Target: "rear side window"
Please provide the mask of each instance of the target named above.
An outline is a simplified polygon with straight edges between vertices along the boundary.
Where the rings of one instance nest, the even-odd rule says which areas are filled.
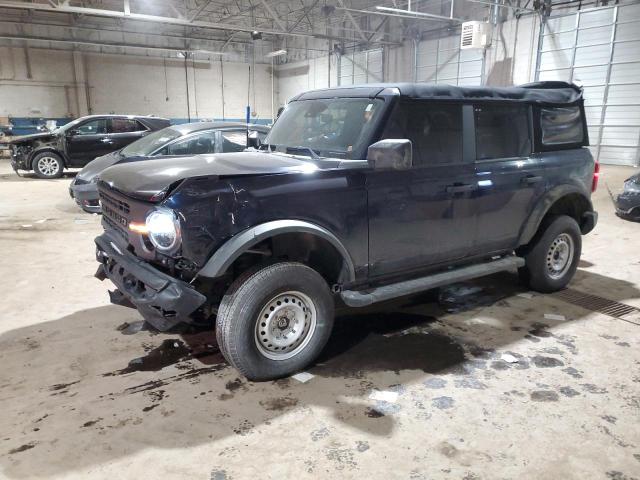
[[[145,131],[146,129],[141,123],[134,119],[120,118],[111,118],[111,126],[110,133],[129,133],[134,132]]]
[[[582,143],[584,138],[583,127],[583,122],[580,109],[577,105],[570,107],[540,108],[540,115],[541,137],[543,145],[551,146],[567,144],[577,144]]]
[[[236,152],[243,151],[246,147],[246,140],[247,134],[246,130],[240,130],[236,131],[223,131],[222,134],[223,147],[222,150],[224,152]]]
[[[528,156],[532,150],[529,123],[529,107],[520,105],[476,105],[474,109],[476,140],[476,160],[484,160]]]
[[[191,155],[215,153],[215,130],[211,130],[189,136],[183,140],[179,140],[171,144],[170,144],[161,151],[161,155]]]
[[[439,104],[427,102],[406,102],[398,105],[387,123],[382,139],[408,139],[412,141],[413,149],[413,162],[416,166],[439,165],[453,164],[462,162],[462,105]]]

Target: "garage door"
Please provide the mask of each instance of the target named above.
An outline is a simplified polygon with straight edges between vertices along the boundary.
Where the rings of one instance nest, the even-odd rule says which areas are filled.
[[[608,7],[580,11],[572,14],[549,18],[544,27],[536,71],[536,78],[540,80],[560,80],[571,81],[584,86],[586,111],[590,140],[594,154],[604,164],[640,165],[640,80],[640,29],[637,24],[640,19],[640,4],[624,6]]]
[[[442,38],[423,40],[418,43],[416,51],[416,82],[442,83],[463,86],[482,85],[483,63],[483,49],[470,49],[460,50],[460,30],[459,28],[450,35]]]
[[[344,54],[339,57],[339,73],[338,77],[339,85],[346,85],[383,82],[383,53],[382,49],[375,49],[366,51]]]

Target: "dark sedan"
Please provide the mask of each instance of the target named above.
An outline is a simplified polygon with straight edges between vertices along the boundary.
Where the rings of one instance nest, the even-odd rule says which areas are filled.
[[[122,149],[97,158],[88,164],[80,171],[72,182],[70,188],[70,195],[83,210],[90,213],[96,213],[101,211],[96,184],[99,174],[104,170],[112,165],[169,156],[184,156],[213,153],[243,151],[247,146],[247,138],[254,139],[257,144],[265,137],[269,130],[266,126],[239,123],[219,122],[198,122],[168,127],[148,135]]]
[[[53,131],[18,137],[11,141],[11,163],[14,170],[33,170],[38,177],[45,179],[58,178],[62,176],[64,168],[74,168],[83,167],[97,156],[121,149],[151,132],[167,127],[170,123],[168,119],[148,116],[106,115],[94,115],[79,118]]]

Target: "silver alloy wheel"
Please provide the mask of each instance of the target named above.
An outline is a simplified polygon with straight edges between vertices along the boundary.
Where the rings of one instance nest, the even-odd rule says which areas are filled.
[[[47,156],[43,156],[38,159],[37,166],[39,172],[46,176],[55,176],[59,171],[60,167],[57,159],[53,157]]]
[[[315,332],[317,317],[316,307],[312,300],[304,293],[297,291],[288,291],[277,295],[270,300],[261,311],[256,323],[255,332],[255,341],[259,352],[264,356],[272,360],[286,360],[296,355],[306,347]]]
[[[546,257],[546,265],[549,276],[553,279],[557,279],[563,277],[570,268],[572,263],[575,249],[573,239],[568,233],[562,233],[557,236],[551,244]]]

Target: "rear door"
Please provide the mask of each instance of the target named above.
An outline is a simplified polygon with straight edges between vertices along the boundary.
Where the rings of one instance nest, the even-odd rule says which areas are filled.
[[[547,181],[541,161],[532,155],[532,130],[531,107],[523,104],[494,104],[478,104],[474,106],[474,116],[476,147],[476,180],[478,188],[474,195],[476,210],[478,216],[476,238],[474,253],[487,253],[516,247],[521,229],[536,203],[543,195],[547,187]]]
[[[463,115],[463,106],[458,103],[438,103],[415,100],[402,102],[394,108],[382,138],[411,139],[413,146],[413,167],[408,170],[369,171],[367,178],[369,225],[369,247],[370,277],[378,277],[422,268],[442,262],[455,260],[466,256],[473,245],[473,234],[475,230],[475,219],[472,198],[475,188],[475,173],[472,159],[465,156],[467,148],[463,146],[463,124],[473,120],[470,115]]]
[[[118,150],[139,139],[151,131],[137,120],[132,118],[111,118],[109,125],[109,137],[111,144],[112,150]]]

